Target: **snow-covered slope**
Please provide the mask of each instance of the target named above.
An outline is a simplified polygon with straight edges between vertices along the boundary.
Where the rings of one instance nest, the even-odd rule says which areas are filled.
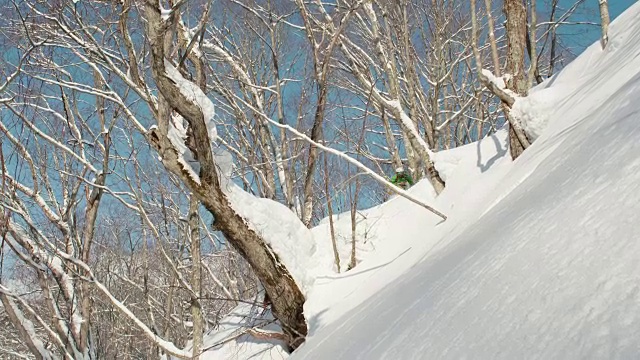
[[[385,223],[371,234],[380,239],[373,253],[353,271],[337,276],[318,279],[306,307],[312,333],[307,342],[291,356],[295,359],[442,359],[601,358],[640,358],[640,189],[640,4],[634,5],[611,25],[609,46],[603,51],[596,43],[562,72],[535,89],[517,108],[529,128],[540,134],[535,143],[513,164],[506,159],[503,134],[441,155],[446,164],[448,188],[435,202],[449,217],[448,222],[435,226],[435,219],[421,209],[401,210],[407,204],[400,198],[382,206],[397,209],[396,213],[380,211]]]

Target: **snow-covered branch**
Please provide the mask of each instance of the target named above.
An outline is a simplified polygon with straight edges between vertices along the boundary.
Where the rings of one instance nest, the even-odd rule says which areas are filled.
[[[354,165],[374,179],[388,188],[395,193],[403,197],[433,213],[444,220],[448,219],[445,215],[431,206],[414,197],[408,192],[390,183],[383,177],[379,175],[357,160],[349,156],[342,152],[316,142],[314,145],[323,150],[339,157],[344,160],[345,160]],[[313,143],[312,139],[288,125],[275,123],[273,125],[286,129],[298,137],[308,142]]]

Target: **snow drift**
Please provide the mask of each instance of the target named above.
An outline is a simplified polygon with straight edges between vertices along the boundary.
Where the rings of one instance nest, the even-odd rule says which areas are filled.
[[[640,243],[636,240],[640,225],[640,72],[640,4],[636,4],[612,23],[608,48],[603,51],[597,42],[559,74],[532,90],[527,98],[518,99],[513,110],[536,141],[516,162],[510,162],[504,130],[473,144],[433,155],[437,167],[448,186],[437,199],[426,180],[411,188],[412,194],[444,211],[450,218],[445,222],[400,197],[358,214],[358,266],[352,271],[337,275],[329,265],[333,257],[327,221],[310,231],[316,248],[306,246],[300,259],[290,261],[298,271],[305,268],[303,260],[313,253],[313,261],[303,283],[316,279],[306,296],[305,313],[311,330],[307,342],[292,355],[292,359],[429,359],[608,358],[640,358]],[[222,342],[205,354],[207,359],[272,359],[286,356],[278,346],[243,337],[241,343],[223,340],[220,333],[211,333],[207,344]],[[341,258],[345,263],[349,257],[351,226],[348,213],[335,216]],[[247,330],[242,323],[233,330],[227,337]],[[287,256],[295,257],[296,252],[289,248]]]
[[[611,24],[609,46],[603,51],[596,43],[558,75],[546,81],[516,106],[539,139],[511,166],[500,157],[481,177],[465,179],[462,162],[438,202],[450,203],[449,221],[436,227],[416,220],[416,214],[398,215],[398,221],[415,235],[411,244],[403,243],[395,253],[379,254],[362,263],[364,270],[324,283],[319,282],[309,301],[312,333],[306,344],[293,354],[292,359],[417,359],[472,358],[495,359],[537,358],[635,358],[640,356],[640,242],[636,241],[640,227],[640,26],[640,4],[635,5]],[[332,305],[328,307],[313,299],[331,291]],[[475,159],[472,145],[458,150]],[[340,286],[347,277],[360,288]],[[469,198],[451,194],[466,189]]]

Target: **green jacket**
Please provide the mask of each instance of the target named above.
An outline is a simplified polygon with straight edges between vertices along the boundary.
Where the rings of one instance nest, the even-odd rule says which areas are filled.
[[[396,173],[390,180],[391,184],[397,185],[404,182],[408,183],[411,187],[413,185],[413,181],[410,175],[406,173]]]

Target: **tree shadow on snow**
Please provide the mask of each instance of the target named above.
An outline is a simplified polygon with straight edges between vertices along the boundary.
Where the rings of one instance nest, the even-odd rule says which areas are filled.
[[[480,141],[476,142],[477,154],[477,165],[481,170],[482,173],[489,169],[497,160],[501,158],[506,154],[508,147],[503,147],[501,142],[498,138],[495,133],[494,133],[486,137]],[[481,146],[484,141],[487,141],[488,137],[492,139],[496,148],[496,154],[492,157],[484,164],[482,164],[482,155]]]
[[[379,264],[375,266],[359,271],[353,271],[358,270],[357,266],[354,268],[343,273],[338,274],[335,276],[318,276],[317,279],[325,279],[336,280],[353,277],[385,267],[395,261],[413,248],[410,246],[398,254],[392,259],[384,263]]]

